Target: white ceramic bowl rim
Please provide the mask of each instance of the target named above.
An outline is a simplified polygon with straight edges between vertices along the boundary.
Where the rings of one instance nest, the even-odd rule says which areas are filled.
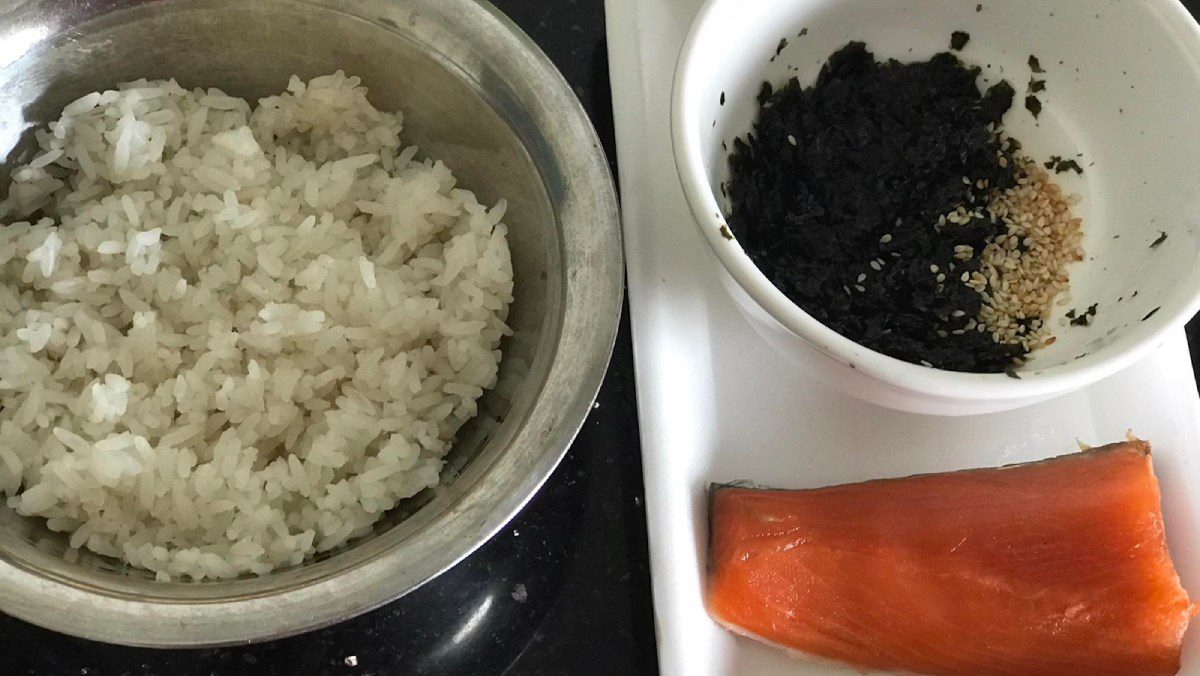
[[[1163,308],[1132,331],[1142,335],[1128,347],[1106,347],[1076,360],[1012,378],[1007,375],[959,372],[930,368],[900,360],[862,346],[824,325],[787,298],[758,268],[738,244],[721,234],[727,223],[710,186],[702,152],[701,123],[698,106],[690,105],[700,88],[697,82],[708,74],[692,67],[696,60],[692,56],[707,45],[707,36],[723,7],[723,0],[707,0],[692,24],[679,55],[673,84],[671,129],[676,166],[688,203],[705,239],[736,282],[756,303],[786,328],[834,358],[883,381],[900,383],[912,390],[937,396],[968,399],[990,398],[1011,400],[1042,397],[1091,384],[1136,362],[1164,340],[1167,333],[1180,327],[1200,311],[1200,270],[1195,271],[1184,283],[1197,290],[1186,302]],[[1144,0],[1181,29],[1187,50],[1200,65],[1200,26],[1179,0]]]

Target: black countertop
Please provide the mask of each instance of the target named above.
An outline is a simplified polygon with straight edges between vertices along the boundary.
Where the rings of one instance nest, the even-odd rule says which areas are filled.
[[[85,676],[140,674],[528,674],[649,674],[657,671],[630,335],[626,315],[597,405],[560,467],[517,518],[467,560],[415,592],[376,611],[332,627],[291,638],[254,645],[218,649],[165,651],[112,646],[61,635],[0,615],[0,676],[66,674]],[[615,173],[615,155],[602,0],[492,0],[543,48],[569,81],[594,122]],[[1200,321],[1194,320],[1186,329],[1192,346],[1200,345]],[[1200,11],[1200,0],[1184,0],[1194,14]],[[1193,365],[1200,370],[1200,350],[1192,348]]]

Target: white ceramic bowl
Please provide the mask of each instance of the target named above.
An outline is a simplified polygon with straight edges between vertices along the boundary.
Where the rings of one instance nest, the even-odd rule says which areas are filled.
[[[957,415],[1000,411],[1033,403],[1089,385],[1140,359],[1200,310],[1200,128],[1193,122],[1200,111],[1200,28],[1177,0],[1096,3],[1090,0],[991,0],[977,6],[976,0],[709,0],[697,16],[679,58],[673,96],[673,142],[680,179],[700,229],[720,262],[726,286],[765,340],[822,380],[860,398],[899,410]],[[1076,212],[1084,221],[1086,260],[1071,267],[1070,300],[1050,318],[1058,341],[1034,353],[1015,379],[1005,375],[950,372],[906,363],[863,347],[829,329],[791,302],[760,272],[736,241],[722,233],[729,207],[719,188],[729,177],[726,145],[750,131],[757,107],[755,98],[763,80],[779,85],[794,76],[809,86],[830,54],[850,40],[863,40],[879,59],[922,60],[949,48],[950,33],[961,30],[972,36],[959,58],[983,68],[981,87],[1003,77],[1018,91],[1006,119],[1007,130],[1039,162],[1053,155],[1079,158],[1085,174],[1063,173],[1056,177],[1064,189],[1084,197]],[[1022,105],[1030,72],[1028,57],[1035,54],[1046,72],[1042,114],[1036,120]],[[1092,326],[1059,326],[1067,310],[1099,304]],[[1168,239],[1151,249],[1161,230]]]

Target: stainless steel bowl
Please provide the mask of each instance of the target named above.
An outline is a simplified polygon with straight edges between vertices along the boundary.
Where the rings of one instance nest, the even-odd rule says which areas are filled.
[[[607,365],[620,313],[622,275],[618,220],[613,183],[594,131],[567,84],[531,41],[491,6],[471,0],[11,0],[0,4],[0,156],[9,164],[30,149],[33,126],[46,123],[67,103],[82,94],[140,77],[174,77],[186,86],[217,86],[234,95],[253,97],[281,91],[292,72],[306,78],[340,69],[363,78],[377,107],[405,113],[405,138],[446,163],[484,202],[506,196],[516,287],[510,322],[516,334],[505,343],[500,385],[481,400],[481,415],[461,432],[440,487],[393,510],[369,537],[303,565],[258,577],[203,583],[157,583],[145,572],[86,552],[68,562],[64,537],[0,505],[0,610],[54,630],[103,641],[146,646],[217,645],[279,637],[333,623],[397,598],[455,564],[491,536],[528,500],[555,467],[583,422]]]

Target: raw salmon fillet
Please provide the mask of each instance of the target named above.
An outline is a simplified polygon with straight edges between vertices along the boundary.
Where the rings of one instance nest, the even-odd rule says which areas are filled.
[[[1152,469],[1149,443],[1130,441],[1032,464],[885,480],[810,490],[770,490],[714,486],[712,490],[708,606],[714,618],[734,631],[814,656],[837,660],[861,669],[957,675],[1174,674],[1180,667],[1181,641],[1195,612],[1170,560],[1164,535],[1158,485]]]

